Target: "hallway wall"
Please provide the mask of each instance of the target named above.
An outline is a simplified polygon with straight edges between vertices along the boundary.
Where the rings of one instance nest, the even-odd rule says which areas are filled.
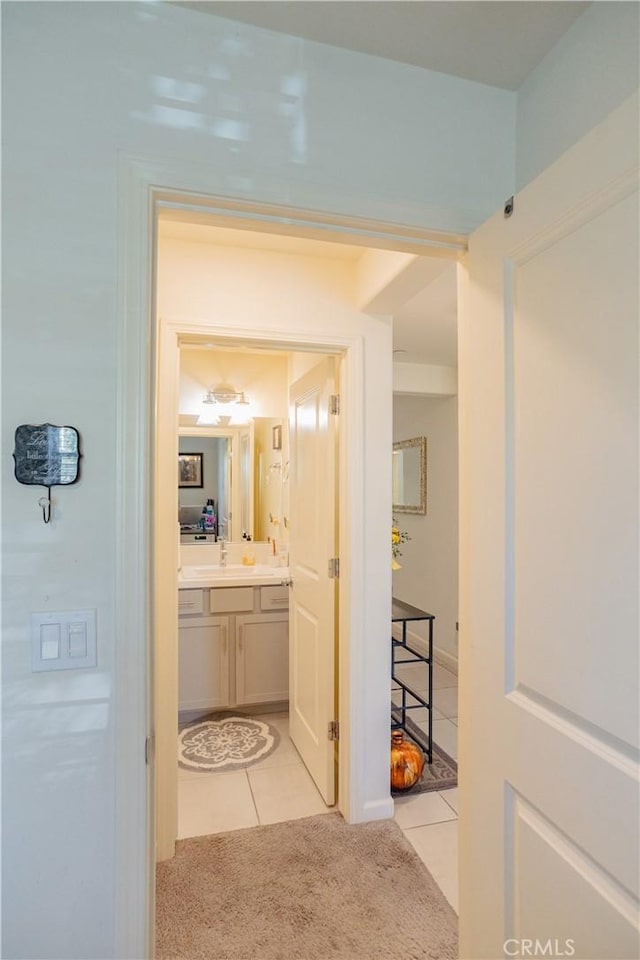
[[[395,597],[434,614],[434,640],[436,648],[457,660],[458,576],[458,449],[457,397],[435,398],[393,394],[393,442],[424,436],[427,440],[427,515],[395,514],[398,526],[413,538],[401,546],[402,556],[399,560],[402,569],[393,573],[393,593]],[[426,638],[425,625],[416,624],[410,629]]]

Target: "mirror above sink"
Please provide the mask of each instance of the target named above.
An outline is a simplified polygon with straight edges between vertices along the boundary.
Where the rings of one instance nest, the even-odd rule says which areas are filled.
[[[203,509],[209,499],[214,500],[217,521],[227,519],[226,526],[219,527],[218,534],[230,541],[241,541],[244,531],[255,541],[275,541],[279,549],[288,542],[288,392],[290,356],[288,352],[246,348],[223,341],[219,343],[208,336],[181,337],[178,412],[179,449],[192,455],[202,453],[202,488],[190,489],[180,482],[179,505]],[[191,463],[185,464],[186,484],[201,481],[197,461],[193,470]],[[208,443],[217,443],[216,459],[208,463]],[[208,541],[191,539],[203,545]]]
[[[215,542],[217,536],[228,540],[241,541],[245,532],[254,540],[274,539],[279,546],[286,541],[287,511],[287,432],[283,420],[278,418],[254,417],[249,424],[221,426],[183,425],[179,426],[179,458],[197,458],[197,483],[179,483],[179,518],[181,525],[181,542]],[[200,531],[198,524],[201,512],[208,500],[213,500],[216,521],[211,530]]]

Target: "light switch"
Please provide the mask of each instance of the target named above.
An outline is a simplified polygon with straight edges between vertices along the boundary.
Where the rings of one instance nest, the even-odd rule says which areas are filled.
[[[83,622],[72,622],[69,624],[68,641],[68,654],[70,658],[85,658],[87,655],[87,637],[86,624]]]
[[[41,613],[31,614],[31,667],[34,672],[89,668],[97,666],[96,609]]]
[[[51,660],[60,658],[60,623],[43,623],[40,628],[40,655],[42,660]]]

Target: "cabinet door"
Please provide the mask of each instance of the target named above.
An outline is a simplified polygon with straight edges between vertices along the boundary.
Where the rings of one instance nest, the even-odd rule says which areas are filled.
[[[284,613],[236,616],[236,704],[272,702],[288,699],[288,615]]]
[[[179,710],[208,709],[222,708],[229,705],[229,653],[228,640],[229,622],[227,617],[194,618],[180,623],[179,632]]]

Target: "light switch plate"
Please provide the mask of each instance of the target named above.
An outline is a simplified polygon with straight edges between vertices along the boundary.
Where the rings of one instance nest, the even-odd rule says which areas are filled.
[[[59,623],[49,623],[40,624],[40,659],[45,660],[58,659],[60,656],[60,651],[61,631]]]
[[[61,612],[33,613],[30,618],[31,628],[31,668],[33,672],[64,670],[95,667],[97,660],[96,609],[87,609]]]

